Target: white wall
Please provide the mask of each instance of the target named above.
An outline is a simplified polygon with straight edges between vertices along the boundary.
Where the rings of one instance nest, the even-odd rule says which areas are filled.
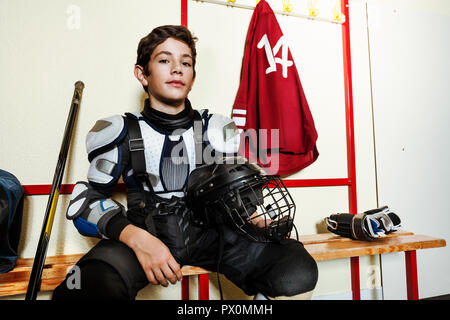
[[[180,1],[95,1],[79,0],[73,1],[49,0],[43,1],[5,0],[0,3],[0,95],[2,99],[0,125],[0,148],[9,151],[0,153],[0,167],[15,174],[23,184],[51,184],[73,89],[73,82],[83,80],[86,85],[63,183],[74,183],[79,180],[85,180],[88,164],[83,141],[88,131],[98,118],[140,109],[144,97],[142,89],[132,74],[138,41],[159,24],[180,24]],[[343,178],[347,176],[341,25],[277,15],[277,19],[288,40],[319,134],[318,145],[320,156],[314,164],[289,178]],[[195,107],[229,115],[238,86],[244,43],[252,11],[188,1],[188,26],[199,39],[196,83],[189,97]],[[365,0],[355,0],[350,3],[350,17],[354,90],[358,208],[361,212],[376,207],[377,199],[372,121],[369,57],[367,38]],[[298,209],[296,224],[301,234],[317,233],[324,230],[322,219],[335,212],[348,212],[347,187],[291,188]],[[60,196],[48,255],[85,252],[98,241],[82,237],[64,217],[69,196]],[[319,282],[314,294],[314,298],[347,296],[351,289],[349,260],[319,262]],[[33,196],[26,199],[20,253],[22,257],[34,257],[48,196]],[[380,288],[379,257],[362,257],[360,261],[361,289]],[[181,288],[178,284],[167,289],[148,287],[140,292],[139,298],[179,299]],[[222,279],[225,299],[249,299],[238,288]],[[335,1],[320,1],[320,14],[331,15]],[[296,11],[306,12],[306,0],[291,1]],[[67,10],[72,5],[80,9],[80,27],[73,29],[77,12]],[[219,298],[215,277],[211,277],[211,299]],[[281,1],[269,1],[273,8],[279,10]],[[196,298],[196,283],[193,279],[191,297]],[[118,195],[119,200],[124,200],[123,195]]]
[[[378,185],[378,199],[380,204],[387,204],[402,217],[404,227],[419,234],[426,234],[446,239],[450,239],[448,207],[447,203],[450,187],[450,153],[448,148],[450,109],[450,94],[448,83],[450,75],[450,46],[447,39],[450,28],[450,3],[441,1],[369,1],[368,8],[373,98],[374,124]],[[417,251],[419,294],[420,298],[447,294],[450,292],[450,277],[447,270],[450,263],[450,247],[430,250],[421,250]],[[390,254],[382,257],[383,265],[383,287],[385,299],[402,299],[406,297],[404,274],[404,258],[402,254]]]

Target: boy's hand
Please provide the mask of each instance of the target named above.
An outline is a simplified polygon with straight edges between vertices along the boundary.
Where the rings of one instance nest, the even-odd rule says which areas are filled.
[[[182,276],[179,264],[176,261],[165,244],[145,230],[129,224],[121,233],[119,239],[130,247],[135,253],[150,283],[156,285],[160,284],[166,288],[168,285],[168,281],[173,284],[182,280]]]
[[[264,217],[260,216],[258,212],[256,210],[248,219],[249,221],[255,225],[260,228],[264,228],[271,224],[273,221],[269,218],[265,219]]]

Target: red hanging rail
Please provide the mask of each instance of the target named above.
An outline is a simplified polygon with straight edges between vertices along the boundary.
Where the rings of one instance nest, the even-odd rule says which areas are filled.
[[[351,180],[347,178],[337,178],[335,179],[284,179],[283,182],[286,187],[316,187],[339,186],[351,186]],[[25,196],[39,195],[48,195],[51,189],[51,185],[23,185]],[[60,194],[71,194],[74,188],[74,184],[62,184],[61,187]],[[114,192],[126,192],[126,187],[122,182],[116,185]]]

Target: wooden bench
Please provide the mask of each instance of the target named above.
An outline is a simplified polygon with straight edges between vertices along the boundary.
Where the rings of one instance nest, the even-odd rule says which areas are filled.
[[[423,235],[416,235],[411,232],[401,230],[373,242],[357,241],[341,237],[331,233],[299,236],[299,239],[315,260],[320,261],[397,252],[405,252],[408,299],[418,299],[418,291],[416,250],[446,246],[446,240]],[[67,273],[84,254],[72,254],[51,257],[47,257],[42,277],[41,291],[51,291],[64,280]],[[0,296],[7,296],[25,293],[32,267],[33,258],[17,259],[15,268],[8,273],[0,274]],[[189,301],[189,276],[198,276],[199,300],[209,300],[209,271],[197,267],[185,266],[181,269],[183,276],[181,291],[181,298]],[[359,280],[357,289],[359,290]]]

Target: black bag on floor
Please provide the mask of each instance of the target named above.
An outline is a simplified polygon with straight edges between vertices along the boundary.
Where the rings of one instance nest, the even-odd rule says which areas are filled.
[[[0,169],[0,273],[4,273],[13,269],[18,255],[18,248],[22,222],[24,195],[24,191],[20,183],[15,176],[10,173]]]

